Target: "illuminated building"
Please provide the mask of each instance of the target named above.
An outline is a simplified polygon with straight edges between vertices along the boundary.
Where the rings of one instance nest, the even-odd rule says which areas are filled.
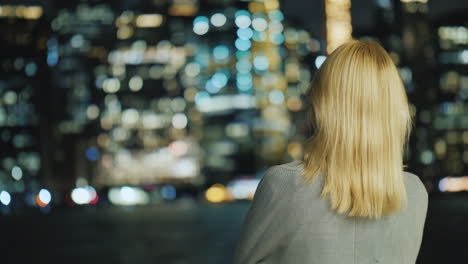
[[[414,121],[415,125],[410,140],[411,144],[409,150],[409,170],[418,174],[431,190],[431,182],[437,175],[441,173],[440,168],[436,162],[431,142],[435,136],[432,124],[432,112],[434,107],[437,103],[437,83],[436,64],[433,44],[429,20],[427,3],[423,1],[401,1],[400,5],[401,19],[402,55],[401,53],[400,61],[410,69],[407,73],[403,72],[402,77],[407,76],[412,80],[413,84],[412,89],[407,89],[409,99],[413,105]]]
[[[44,127],[43,144],[40,148],[46,155],[46,180],[57,190],[75,191],[75,204],[86,204],[91,201],[88,189],[110,186],[130,186],[160,184],[186,184],[198,186],[204,184],[225,183],[240,175],[253,175],[266,166],[302,156],[301,142],[305,139],[303,96],[317,67],[313,67],[311,59],[325,49],[300,26],[289,24],[284,18],[277,0],[257,1],[213,1],[173,0],[115,5],[103,1],[71,3],[56,3],[46,23],[51,32],[43,41],[43,69],[47,69],[46,82],[41,82],[41,91],[49,91],[41,100],[47,105],[39,113],[47,118],[47,122],[40,122]],[[41,9],[27,7],[15,13],[28,23],[43,15]],[[0,18],[11,18],[12,12],[10,7],[1,9]],[[7,100],[12,100],[13,94],[7,93]],[[316,62],[323,62],[325,57],[321,56]]]
[[[210,12],[199,12],[193,20],[193,31],[197,37],[194,41],[195,56],[189,57],[186,68],[187,80],[193,88],[195,106],[201,114],[203,126],[202,130],[201,145],[206,154],[203,165],[210,184],[225,182],[229,179],[238,175],[254,175],[256,171],[265,166],[301,156],[302,152],[299,142],[305,138],[302,128],[303,112],[302,96],[308,87],[313,69],[302,59],[310,54],[320,50],[318,41],[314,39],[304,30],[286,23],[277,0],[261,2],[226,3],[222,6],[210,2]]]
[[[57,189],[65,190],[75,187],[75,179],[91,179],[95,167],[97,150],[91,139],[97,134],[96,127],[96,120],[99,115],[99,110],[94,103],[100,96],[94,76],[101,70],[97,66],[104,60],[112,44],[112,38],[115,34],[114,19],[114,10],[106,4],[89,4],[85,2],[74,5],[59,5],[50,22],[52,33],[47,42],[47,64],[51,71],[52,91],[46,100],[52,109],[48,114],[48,120],[51,124],[52,131],[48,139],[48,151],[53,166],[52,180],[55,184]]]
[[[428,151],[432,152],[433,158],[439,169],[437,175],[439,179],[448,176],[463,176],[467,175],[468,169],[468,152],[466,147],[468,143],[468,121],[466,100],[468,99],[468,22],[466,15],[466,10],[440,18],[434,23],[434,27],[431,33],[433,38],[437,39],[435,57],[439,65],[435,80],[438,87],[437,92],[437,102],[430,112],[426,113],[425,120],[434,130],[430,143]],[[457,182],[454,177],[455,189],[458,183],[462,183],[461,179]]]
[[[196,11],[198,7],[194,1],[173,1],[169,7],[155,2],[154,8],[160,12],[145,13],[138,7],[117,13],[113,23],[116,27],[113,45],[109,49],[105,63],[97,65],[94,71],[96,85],[100,91],[99,96],[95,101],[99,131],[89,147],[96,147],[99,155],[92,183],[97,186],[134,185],[168,183],[198,185],[202,183],[200,150],[195,125],[197,112],[192,105],[188,103],[186,97],[194,96],[185,91],[185,80],[187,57],[191,55],[191,47],[187,42],[192,34],[190,13]]]
[[[468,60],[464,55],[468,47],[468,32],[466,15],[462,12],[458,15],[454,14],[436,21],[429,21],[427,0],[411,1],[401,1],[402,19],[402,34],[404,53],[402,59],[411,69],[411,77],[414,83],[414,88],[409,98],[415,103],[416,123],[416,128],[413,133],[411,150],[410,169],[421,175],[429,190],[437,190],[437,180],[448,176],[461,176],[467,173],[468,154],[465,150],[468,142],[466,110],[466,90],[468,86],[468,78],[466,74]]]
[[[114,185],[170,182],[200,184],[205,178],[209,182],[225,182],[238,175],[253,174],[264,165],[292,158],[299,158],[302,152],[299,142],[305,138],[301,130],[294,130],[294,115],[301,116],[303,108],[301,96],[307,88],[311,78],[311,70],[302,58],[320,49],[317,40],[312,39],[307,32],[284,23],[284,18],[277,1],[255,2],[216,2],[174,1],[168,6],[156,6],[153,13],[142,13],[138,8],[120,11],[115,17],[116,41],[107,53],[107,63],[98,65],[94,71],[97,89],[102,91],[88,111],[99,123],[100,130],[94,142],[101,154],[95,172],[95,183],[99,185]],[[204,4],[205,9],[199,9],[198,4]]]
[[[351,0],[325,0],[326,29],[327,47],[327,52],[330,53],[339,46],[352,38],[351,12],[350,14]]]
[[[44,168],[43,163],[45,142],[40,139],[47,136],[47,129],[46,116],[39,113],[47,109],[47,105],[43,103],[43,98],[48,91],[47,86],[42,89],[41,84],[47,84],[44,61],[46,56],[47,28],[44,22],[42,6],[32,5],[10,5],[0,4],[0,28],[3,32],[0,36],[0,44],[2,55],[0,59],[0,144],[1,149],[0,158],[0,199],[3,205],[18,205],[22,201],[11,197],[10,193],[34,192],[40,190],[40,181],[43,180],[42,174],[50,168]]]

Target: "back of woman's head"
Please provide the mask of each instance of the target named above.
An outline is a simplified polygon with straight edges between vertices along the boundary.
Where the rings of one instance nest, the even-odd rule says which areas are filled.
[[[363,41],[353,40],[337,48],[326,60],[316,74],[306,99],[310,107],[309,120],[314,132],[311,138],[305,143],[304,168],[303,174],[306,179],[312,181],[322,172],[324,181],[321,197],[329,199],[331,208],[340,214],[376,218],[399,211],[406,205],[406,193],[403,175],[403,155],[405,143],[408,139],[412,122],[405,90],[395,65],[385,50],[375,42],[368,40]]]

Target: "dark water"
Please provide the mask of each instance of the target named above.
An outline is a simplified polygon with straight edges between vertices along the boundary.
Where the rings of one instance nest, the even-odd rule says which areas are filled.
[[[0,263],[83,263],[166,263],[170,264],[201,263],[229,263],[242,221],[249,203],[243,202],[220,206],[188,203],[178,203],[131,208],[84,208],[55,211],[46,215],[33,214],[25,215],[13,215],[0,217],[1,245]]]
[[[110,263],[115,264],[124,263],[211,264],[230,263],[239,232],[240,226],[249,206],[247,202],[230,203],[217,206],[198,203],[182,202],[176,203],[130,208],[117,207],[65,209],[55,210],[48,214],[33,212],[0,216],[0,263]],[[418,263],[468,263],[468,195],[435,196],[431,198],[425,233]]]
[[[464,264],[468,262],[468,193],[460,193],[458,194],[449,194],[439,195],[435,197],[430,197],[428,213],[423,240],[418,260],[418,264],[449,263]]]

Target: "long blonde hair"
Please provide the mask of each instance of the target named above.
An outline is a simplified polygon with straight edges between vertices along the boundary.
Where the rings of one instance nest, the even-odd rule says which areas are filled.
[[[338,47],[326,60],[316,74],[306,98],[310,107],[308,119],[315,133],[304,143],[304,164],[303,175],[307,182],[313,181],[319,174],[323,174],[323,187],[320,197],[329,199],[331,208],[339,214],[372,218],[377,218],[402,210],[407,204],[407,197],[403,175],[403,157],[405,144],[409,139],[412,122],[406,93],[398,72],[391,58],[381,46],[370,40],[352,40]]]

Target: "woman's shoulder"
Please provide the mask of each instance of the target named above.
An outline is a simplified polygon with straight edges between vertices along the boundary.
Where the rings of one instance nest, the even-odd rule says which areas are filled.
[[[295,193],[306,187],[303,181],[302,173],[303,165],[302,161],[295,160],[290,162],[271,166],[266,171],[263,177],[262,181],[273,189],[277,192],[283,195],[286,193]]]
[[[264,176],[264,180],[268,181],[269,182],[282,182],[291,181],[295,179],[299,174],[300,176],[303,166],[302,162],[298,160],[293,160],[293,161],[286,163],[275,165],[272,166],[267,169]]]
[[[428,199],[428,193],[426,188],[424,184],[419,176],[410,172],[404,171],[404,179],[406,184],[408,196],[412,197],[413,196],[420,197],[426,200]]]

